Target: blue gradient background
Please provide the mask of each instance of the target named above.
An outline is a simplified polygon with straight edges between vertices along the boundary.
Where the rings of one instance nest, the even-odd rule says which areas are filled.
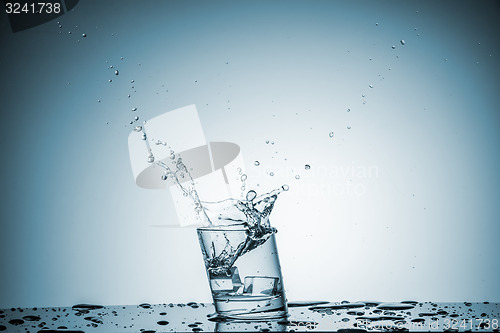
[[[3,129],[0,133],[1,164],[0,307],[65,306],[77,303],[128,304],[197,301],[211,301],[195,230],[156,227],[177,219],[168,192],[141,189],[135,185],[129,162],[127,139],[135,114],[143,121],[184,105],[196,104],[207,140],[235,142],[241,146],[250,184],[261,193],[287,183],[291,190],[280,197],[271,221],[279,230],[277,238],[288,299],[367,300],[500,301],[498,236],[499,232],[498,203],[500,191],[499,40],[498,1],[432,1],[420,2],[380,1],[81,1],[73,10],[55,21],[12,35],[5,14],[1,14],[0,94]],[[367,174],[338,172],[338,170],[372,170]],[[349,186],[359,190],[348,194]]]

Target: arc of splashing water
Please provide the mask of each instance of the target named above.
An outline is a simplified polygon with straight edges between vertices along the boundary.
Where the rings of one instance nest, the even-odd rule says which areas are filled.
[[[193,218],[194,205],[183,198],[183,191],[171,182],[166,182],[162,180],[163,169],[156,164],[148,162],[149,153],[153,155],[156,162],[170,163],[170,150],[164,145],[149,144],[154,140],[160,140],[168,145],[182,159],[194,181],[199,197],[206,201],[219,201],[231,197],[241,189],[240,171],[244,168],[243,158],[238,145],[230,142],[207,142],[195,105],[190,105],[185,107],[170,111],[149,120],[144,123],[140,132],[132,131],[128,138],[129,153],[133,176],[138,186],[149,189],[159,189],[168,188],[172,198],[178,219],[172,226],[201,226],[201,223]],[[188,178],[179,180],[182,183],[189,180]],[[143,134],[147,136],[143,141]]]

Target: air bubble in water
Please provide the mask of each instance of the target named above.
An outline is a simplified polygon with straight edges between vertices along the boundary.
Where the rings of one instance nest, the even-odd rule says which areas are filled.
[[[255,161],[254,164],[255,166],[259,166],[260,164],[260,162],[259,161]]]
[[[269,140],[266,140],[266,144],[269,144]]]
[[[147,138],[146,134],[144,133],[143,133],[141,138],[142,140],[146,140]]]
[[[112,82],[112,79],[109,79],[108,82]]]
[[[88,36],[84,33],[82,35],[82,37],[86,38],[84,37]]]
[[[295,179],[299,180],[297,179],[300,179],[300,175],[296,175],[295,178]]]
[[[131,79],[131,83],[134,83],[136,81],[132,80]]]
[[[168,178],[166,174],[165,174],[161,176],[162,181],[163,180],[167,180],[167,178]]]
[[[119,71],[117,70],[116,69],[114,73],[116,74],[114,75],[119,75]]]
[[[393,49],[395,49],[397,47],[393,45],[392,48]]]
[[[247,201],[252,201],[257,195],[257,194],[254,190],[250,190],[247,194],[246,197]]]
[[[305,170],[309,170],[311,168],[310,165],[306,164],[305,166]]]
[[[138,132],[142,131],[142,126],[136,126],[134,129],[134,131]]]
[[[285,184],[285,185],[282,186],[283,191],[288,191],[289,190],[289,186]]]
[[[138,121],[139,119],[139,117],[137,116],[133,118],[135,119],[133,120]]]
[[[247,175],[245,174],[244,173],[241,177],[241,181],[245,181],[247,179]]]
[[[368,86],[371,88],[373,88],[373,85],[371,84]]]
[[[347,129],[351,129],[351,126],[347,126]]]
[[[137,112],[137,107],[133,107],[135,108],[130,109],[135,112],[136,110]]]
[[[149,163],[153,163],[154,161],[154,156],[152,152],[149,152],[148,157],[148,161]]]
[[[399,42],[403,45],[405,45],[405,41],[403,40],[402,40]]]
[[[333,138],[334,136],[334,132],[330,132],[329,135],[330,138]]]
[[[274,173],[272,172],[271,171],[269,175],[271,176],[274,176]]]
[[[347,112],[350,112],[351,111],[349,107],[347,110]]]

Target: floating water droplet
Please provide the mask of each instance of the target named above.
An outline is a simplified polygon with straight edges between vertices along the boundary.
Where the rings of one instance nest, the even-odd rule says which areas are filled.
[[[116,69],[114,73],[116,74],[114,75],[119,75],[119,71],[117,70]]]
[[[371,84],[368,86],[371,88],[373,88],[373,85]]]
[[[309,170],[311,168],[310,165],[306,164],[305,166],[305,170]]]
[[[393,45],[392,48],[393,49],[395,49],[397,47]]]
[[[289,186],[285,184],[282,186],[282,190],[284,191],[288,191],[289,190]]]
[[[255,161],[254,164],[255,166],[259,166],[260,164],[260,162],[259,161]]]
[[[68,31],[68,34],[71,34],[71,31]]]
[[[130,109],[135,112],[136,110],[137,112],[137,107],[133,107],[135,108]]]
[[[101,101],[99,98],[98,102],[100,103]]]
[[[109,79],[108,82],[112,82],[112,79]]]
[[[347,126],[347,129],[351,129],[351,126]]]
[[[351,111],[349,107],[347,110],[347,112],[350,112]]]
[[[240,181],[245,181],[247,179],[247,175],[245,174],[243,174],[240,179],[242,180]]]
[[[142,126],[136,126],[134,129],[134,131],[138,132],[142,131]]]
[[[334,132],[330,132],[329,135],[330,138],[333,138],[334,136]]]
[[[272,172],[271,171],[269,175],[271,176],[274,176],[274,173]]]
[[[139,119],[139,117],[137,116],[133,118],[135,119],[133,120],[138,121]]]
[[[380,24],[378,22],[374,25],[378,26]]]
[[[84,37],[88,36],[84,33],[82,35],[82,37],[86,38]]]
[[[134,83],[135,81],[133,79],[129,82]]]
[[[254,200],[257,195],[257,194],[254,190],[250,190],[247,194],[246,197],[247,201],[251,201]]]
[[[130,94],[128,94],[127,97],[130,98]]]
[[[266,140],[266,144],[269,144],[270,141],[268,140]]]
[[[154,156],[152,152],[150,151],[148,155],[148,162],[150,163],[154,162]]]
[[[271,145],[274,145],[274,141],[271,141]]]
[[[300,179],[300,175],[296,175],[295,178],[295,179],[299,180],[297,179]]]
[[[405,45],[405,40],[402,39],[400,42],[402,45]]]
[[[168,178],[169,177],[165,174],[161,176],[162,181],[163,180],[167,180]]]

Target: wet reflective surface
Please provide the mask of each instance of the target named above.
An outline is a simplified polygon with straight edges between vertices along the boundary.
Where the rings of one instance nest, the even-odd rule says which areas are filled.
[[[399,303],[387,303],[375,301],[344,302],[310,301],[289,302],[289,318],[264,321],[221,321],[214,317],[214,308],[212,304],[191,302],[186,304],[152,304],[144,303],[139,305],[119,306],[105,306],[89,304],[79,304],[72,307],[44,308],[16,308],[0,310],[0,331],[13,332],[158,332],[269,331],[390,331],[399,330],[422,331],[499,331],[500,303],[443,303],[404,301]]]

